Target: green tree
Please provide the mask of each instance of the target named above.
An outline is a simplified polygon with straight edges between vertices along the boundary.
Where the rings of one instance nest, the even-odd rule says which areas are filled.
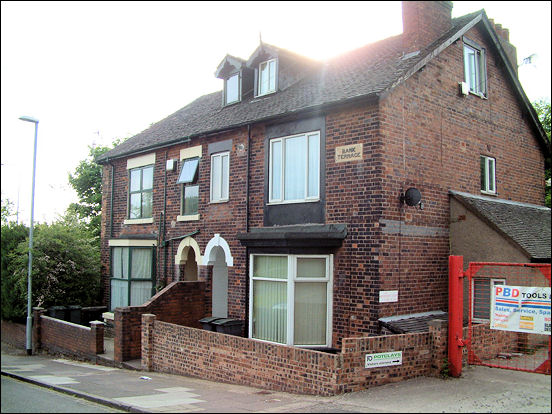
[[[551,135],[551,106],[550,102],[543,100],[539,100],[541,101],[534,102],[533,105],[535,109],[543,127],[545,131],[548,143],[550,149]],[[552,207],[551,198],[551,160],[549,156],[545,161],[545,205],[548,207]]]
[[[74,188],[78,195],[79,199],[79,203],[71,203],[66,211],[70,214],[74,214],[80,219],[84,221],[89,229],[97,240],[98,246],[101,232],[101,212],[102,190],[102,166],[93,161],[99,156],[116,146],[124,140],[116,139],[111,146],[89,146],[89,154],[87,158],[81,161],[73,173],[68,176],[70,185]]]
[[[34,231],[32,276],[33,280],[32,299],[33,306],[49,307],[55,305],[64,305],[77,304],[83,306],[90,306],[100,304],[100,252],[95,239],[86,225],[79,221],[75,215],[69,214],[53,224],[37,224]],[[28,254],[28,236],[21,241],[7,253],[8,262],[7,267],[2,276],[2,318],[14,320],[22,319],[26,314]],[[4,239],[4,225],[2,231],[2,239]],[[4,240],[1,242],[4,250]]]
[[[28,239],[29,229],[22,224],[15,223],[10,217],[13,216],[12,203],[6,199],[2,199],[1,234],[1,251],[0,255],[1,269],[1,294],[2,300],[1,307],[3,319],[15,320],[19,322],[23,321],[26,314],[26,302],[16,299],[26,291],[26,278],[22,281],[18,281],[13,278],[8,271],[9,268],[16,256],[13,253],[19,244]],[[23,286],[20,285],[23,281]]]

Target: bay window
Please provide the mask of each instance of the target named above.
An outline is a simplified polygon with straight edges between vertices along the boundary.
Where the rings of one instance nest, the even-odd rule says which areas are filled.
[[[153,293],[153,280],[154,276],[153,267],[153,248],[133,247],[112,247],[111,286],[111,309],[118,307],[143,305],[142,304],[150,299]]]
[[[315,131],[302,134],[270,140],[269,183],[269,203],[275,203],[313,201],[319,200],[320,178],[320,131]]]
[[[332,265],[332,255],[251,255],[250,316],[249,337],[256,339],[290,345],[316,347],[329,347],[331,342]]]

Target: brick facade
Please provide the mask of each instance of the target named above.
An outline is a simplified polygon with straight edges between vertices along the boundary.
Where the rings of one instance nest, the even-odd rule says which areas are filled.
[[[375,101],[366,101],[322,110],[315,115],[322,118],[325,131],[325,168],[322,172],[325,181],[324,224],[347,224],[347,235],[341,247],[318,252],[334,255],[331,347],[342,348],[344,338],[379,334],[379,317],[437,310],[447,311],[447,260],[449,253],[449,189],[480,195],[480,154],[496,158],[497,196],[504,199],[543,205],[544,199],[544,153],[496,51],[479,25],[470,29],[465,35],[486,49],[488,96],[484,98],[471,94],[465,96],[458,94],[458,83],[464,79],[463,47],[462,38],[453,42],[417,72]],[[149,236],[158,241],[155,260],[157,285],[163,287],[180,279],[175,257],[182,237],[192,233],[202,255],[217,233],[228,243],[233,262],[228,268],[228,317],[249,320],[249,251],[237,238],[237,234],[264,227],[266,215],[267,131],[279,122],[272,120],[235,128],[231,131],[193,138],[189,141],[153,150],[156,155],[153,196],[153,224],[126,224],[128,199],[128,157],[113,159],[104,165],[102,220],[102,272],[105,303],[109,305],[110,240]],[[165,171],[166,159],[180,159],[180,150],[202,145],[202,157],[199,164],[199,220],[179,222],[181,189],[177,183],[178,170]],[[210,145],[230,140],[230,198],[226,203],[210,203]],[[200,264],[197,279],[204,283],[205,315],[212,313],[213,267]],[[423,34],[424,42],[445,30],[449,2],[438,2],[440,17],[433,28],[431,19],[423,20],[427,33]],[[363,160],[339,163],[335,161],[336,147],[352,144],[363,144]],[[422,194],[424,209],[402,206],[398,198],[408,187],[417,187]],[[379,292],[398,289],[398,302],[379,303]],[[280,120],[289,124],[315,118],[313,114]],[[433,2],[421,2],[422,8],[406,10],[405,15],[422,12]],[[133,320],[134,330],[141,324],[138,315],[157,312],[142,309]],[[132,341],[139,341],[139,336],[133,334]]]

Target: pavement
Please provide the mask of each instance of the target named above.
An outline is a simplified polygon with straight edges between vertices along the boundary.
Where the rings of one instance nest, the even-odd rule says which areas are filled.
[[[546,375],[481,367],[465,367],[461,377],[449,379],[421,377],[398,383],[389,384],[362,391],[330,397],[300,395],[271,391],[233,384],[220,383],[184,376],[105,366],[42,353],[28,357],[25,351],[2,343],[1,374],[129,412],[227,412],[315,412],[319,413],[334,412],[348,413],[359,412],[387,413],[400,412],[551,412],[551,377]]]

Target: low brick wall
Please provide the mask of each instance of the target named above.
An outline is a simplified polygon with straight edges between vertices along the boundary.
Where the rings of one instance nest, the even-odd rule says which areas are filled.
[[[175,324],[200,328],[199,320],[205,316],[205,283],[194,281],[178,281],[170,284],[151,298],[148,302],[140,306],[133,306],[115,309],[114,328],[114,361],[121,362],[141,358],[141,319],[143,314],[155,314],[159,320]]]
[[[496,358],[498,354],[502,353],[517,352],[524,352],[527,347],[535,347],[539,341],[542,341],[543,335],[531,335],[530,334],[490,329],[489,323],[472,324],[472,348],[475,356],[481,360],[486,360]],[[463,363],[467,364],[468,360],[467,347],[463,348]],[[468,341],[469,327],[463,327],[464,340]]]
[[[378,385],[400,381],[420,376],[439,376],[447,355],[447,334],[448,330],[446,321],[434,320],[429,323],[429,332],[356,338],[344,338],[341,356],[342,364],[337,376],[337,385],[339,393],[357,391]],[[365,355],[387,352],[402,351],[402,365],[365,369]]]
[[[26,325],[2,320],[1,323],[1,337],[2,341],[11,345],[17,348],[26,349]]]
[[[91,322],[91,327],[87,327],[47,316],[44,315],[45,310],[40,308],[34,308],[34,324],[33,329],[36,349],[41,349],[46,351],[66,354],[81,357],[92,358],[104,352],[104,323],[97,321]]]
[[[440,358],[446,351],[446,322],[436,320],[427,333],[344,339],[342,353],[334,354],[275,344],[167,323],[157,320],[155,315],[145,314],[142,318],[142,367],[147,370],[192,376],[222,382],[239,384],[286,392],[328,396],[422,375],[437,375],[443,362]],[[375,369],[365,369],[365,354],[380,352],[403,351],[403,362],[400,366]]]

